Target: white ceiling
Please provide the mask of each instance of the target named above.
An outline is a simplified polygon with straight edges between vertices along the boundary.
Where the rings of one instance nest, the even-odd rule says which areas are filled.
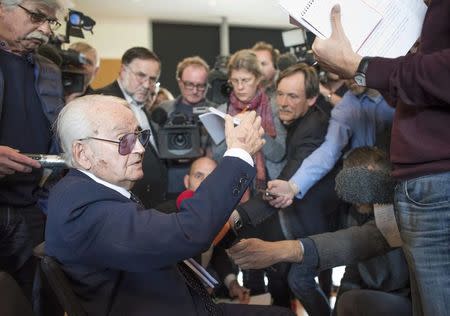
[[[278,0],[112,0],[108,1],[104,0],[72,0],[74,4],[74,9],[79,10],[94,19],[105,17],[124,17],[148,18],[152,20],[159,20],[185,22],[212,23],[216,24],[220,23],[222,17],[226,17],[230,25],[245,25],[261,27],[274,27],[289,28],[288,16],[278,4]]]

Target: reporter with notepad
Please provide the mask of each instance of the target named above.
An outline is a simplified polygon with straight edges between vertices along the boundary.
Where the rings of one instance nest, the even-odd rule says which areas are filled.
[[[450,148],[450,91],[449,87],[450,71],[450,0],[431,0],[423,25],[420,45],[417,52],[395,59],[376,57],[363,57],[353,51],[341,25],[340,7],[335,5],[331,13],[332,33],[329,39],[323,40],[317,38],[313,45],[314,54],[320,65],[344,78],[354,78],[358,84],[379,90],[396,110],[393,124],[391,146],[391,160],[394,167],[393,176],[402,182],[396,187],[395,205],[401,233],[404,243],[403,248],[410,268],[414,315],[450,315],[446,302],[450,296],[450,281],[448,275],[450,260]]]
[[[262,150],[255,155],[255,160],[257,172],[254,188],[258,189],[265,189],[267,180],[277,177],[283,166],[275,165],[282,161],[285,155],[285,142],[286,132],[279,119],[272,111],[269,98],[265,92],[262,84],[264,77],[259,62],[255,53],[250,50],[240,50],[231,56],[228,66],[228,80],[233,89],[228,102],[219,106],[217,109],[225,113],[238,117],[242,113],[252,110],[256,111],[262,118],[262,126],[266,133],[265,137],[266,143]],[[226,149],[226,144],[223,142],[217,145],[212,145],[212,152],[214,160],[220,160]],[[266,161],[272,162],[273,168],[270,168]]]

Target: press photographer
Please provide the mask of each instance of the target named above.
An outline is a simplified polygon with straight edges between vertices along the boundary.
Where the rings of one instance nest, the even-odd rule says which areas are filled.
[[[169,158],[169,193],[178,193],[184,190],[184,185],[182,179],[189,169],[190,159],[205,155],[206,153],[208,141],[208,135],[206,131],[198,122],[198,115],[205,112],[208,107],[217,107],[216,104],[206,99],[206,95],[208,88],[208,82],[209,66],[201,57],[196,56],[183,59],[177,66],[176,77],[181,94],[174,100],[161,103],[160,106],[167,114],[168,119],[164,127],[159,129],[158,143],[161,157]]]

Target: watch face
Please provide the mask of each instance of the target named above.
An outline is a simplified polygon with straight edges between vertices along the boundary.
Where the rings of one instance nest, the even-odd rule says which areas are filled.
[[[356,74],[354,78],[354,81],[360,86],[366,86],[366,82],[365,78],[366,79],[364,74]]]

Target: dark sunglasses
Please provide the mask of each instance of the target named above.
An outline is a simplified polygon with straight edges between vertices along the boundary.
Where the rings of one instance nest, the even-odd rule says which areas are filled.
[[[118,144],[118,151],[120,155],[127,155],[132,152],[137,140],[141,143],[144,148],[146,147],[150,138],[151,132],[148,128],[147,130],[137,131],[132,133],[128,133],[119,138],[119,141],[117,141],[106,139],[94,137],[88,137],[81,139],[77,139],[80,141],[92,139],[109,142]]]

